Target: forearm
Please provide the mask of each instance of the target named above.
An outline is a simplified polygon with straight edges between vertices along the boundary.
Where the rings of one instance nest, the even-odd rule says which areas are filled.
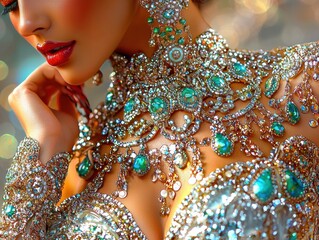
[[[0,239],[45,239],[47,218],[53,210],[61,195],[61,189],[67,170],[70,158],[69,153],[61,153],[57,154],[44,166],[39,159],[39,154],[40,150],[38,142],[30,138],[26,138],[20,144],[11,166],[7,174],[6,179],[4,202],[0,226]]]

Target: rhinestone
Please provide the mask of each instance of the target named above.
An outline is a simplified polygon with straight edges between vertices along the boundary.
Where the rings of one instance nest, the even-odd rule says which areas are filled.
[[[285,174],[286,184],[287,191],[291,197],[296,198],[303,196],[305,192],[305,187],[303,183],[300,179],[298,179],[294,173],[289,170],[286,170]]]
[[[267,169],[263,171],[253,184],[252,187],[253,192],[258,199],[263,202],[267,202],[270,199],[274,192],[274,187],[272,181],[271,170]]]
[[[134,160],[133,166],[133,170],[140,176],[142,176],[146,174],[150,169],[150,162],[147,156],[147,155],[142,154],[138,154]]]

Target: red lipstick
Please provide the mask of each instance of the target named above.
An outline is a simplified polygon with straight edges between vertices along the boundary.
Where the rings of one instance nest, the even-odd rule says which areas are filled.
[[[69,59],[73,51],[76,42],[75,41],[65,42],[57,42],[47,41],[42,44],[38,44],[37,46],[37,50],[42,53],[45,57],[48,63],[52,66],[59,66],[65,64]]]

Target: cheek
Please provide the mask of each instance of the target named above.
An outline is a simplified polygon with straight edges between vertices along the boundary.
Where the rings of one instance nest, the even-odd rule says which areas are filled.
[[[72,27],[79,28],[84,24],[89,21],[88,20],[92,13],[97,1],[95,0],[64,0],[62,5],[60,9],[61,9],[63,17],[64,23]]]

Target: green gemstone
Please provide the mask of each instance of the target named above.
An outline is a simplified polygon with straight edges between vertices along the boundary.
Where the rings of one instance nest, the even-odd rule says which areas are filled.
[[[129,112],[133,111],[134,108],[136,103],[135,98],[135,97],[131,98],[127,101],[127,102],[124,107],[124,112],[127,113],[131,113]]]
[[[186,21],[187,23],[186,19],[181,19],[179,20],[180,24],[185,25],[186,25]]]
[[[113,99],[114,93],[111,91],[107,93],[106,96],[106,103],[107,105],[111,104]]]
[[[253,184],[252,186],[252,190],[255,195],[259,200],[263,202],[267,202],[270,199],[274,192],[274,187],[272,181],[271,170],[269,169],[267,169],[263,171]]]
[[[175,40],[175,36],[174,35],[170,35],[169,38],[171,41]]]
[[[178,43],[178,44],[182,44],[181,45],[185,43],[185,39],[182,37],[183,38],[179,38]]]
[[[286,170],[285,173],[286,185],[286,189],[290,196],[294,198],[297,198],[303,196],[305,192],[305,187],[303,183],[300,179],[298,179],[294,173],[289,170]]]
[[[156,26],[153,30],[153,33],[158,34],[160,33],[160,29],[157,27]]]
[[[166,33],[167,31],[168,33],[173,31],[173,28],[171,27],[166,27],[165,29]]]
[[[289,240],[297,240],[298,238],[298,237],[297,233],[292,233],[289,238]]]
[[[291,124],[295,124],[299,122],[300,120],[300,113],[297,106],[292,102],[291,101],[287,103],[287,105],[286,110],[287,108],[287,113],[289,121]]]
[[[154,22],[154,19],[151,17],[148,17],[147,21],[150,25],[151,24]]]
[[[226,82],[223,78],[216,76],[211,76],[213,77],[209,77],[207,80],[208,87],[209,87],[211,91],[215,92],[215,91],[219,92],[223,90],[227,87],[227,83]]]
[[[228,156],[232,153],[233,149],[233,145],[231,141],[224,135],[220,133],[216,133],[215,137],[214,146],[215,147],[213,147],[216,153],[221,156]]]
[[[180,94],[180,103],[186,107],[194,107],[198,105],[198,93],[192,88],[186,87],[184,88],[183,88]]]
[[[134,160],[133,166],[133,170],[140,176],[142,176],[146,174],[149,171],[150,167],[150,161],[149,161],[147,156],[143,154],[138,154]]]
[[[270,98],[278,89],[279,87],[279,79],[276,77],[274,76],[270,78],[266,81],[265,86],[265,95]]]
[[[235,62],[233,66],[236,74],[240,76],[244,76],[247,72],[247,68],[245,67],[246,66],[238,62]]]
[[[175,13],[174,9],[169,9],[165,11],[164,12],[162,16],[166,19],[168,20],[172,18],[173,18],[173,17]]]
[[[180,29],[178,29],[175,31],[177,35],[183,34],[181,33],[184,32]]]
[[[160,37],[164,38],[166,36],[166,32],[161,32],[160,35]]]
[[[9,204],[9,205],[6,206],[5,211],[4,211],[6,215],[10,218],[13,217],[16,212],[16,210],[14,206]]]
[[[271,126],[271,129],[276,136],[283,136],[285,131],[285,129],[284,127],[281,123],[277,122],[273,122]]]
[[[90,177],[90,176],[92,172],[92,170],[91,172],[93,166],[88,156],[81,162],[81,163],[77,165],[77,169],[76,169],[78,173],[79,176],[85,178]]]
[[[156,97],[150,100],[149,112],[150,111],[152,115],[164,114],[168,113],[168,107],[167,103],[163,98],[159,97]]]

